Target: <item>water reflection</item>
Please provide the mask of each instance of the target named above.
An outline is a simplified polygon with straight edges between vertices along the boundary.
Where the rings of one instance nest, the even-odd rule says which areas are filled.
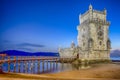
[[[78,70],[83,69],[87,69],[91,67],[90,64],[73,64],[71,65],[75,68],[74,69]]]
[[[7,64],[9,63],[3,63],[2,68],[2,69],[4,72],[8,72],[9,69],[11,71],[9,72],[24,73],[28,73],[37,74],[48,73],[52,73],[64,71],[75,70],[83,69],[90,68],[90,65],[88,64],[81,64],[77,65],[73,64],[75,65],[68,63],[59,63],[48,61],[43,61],[45,62],[41,61],[19,61],[21,62],[16,62],[15,64],[14,62]]]

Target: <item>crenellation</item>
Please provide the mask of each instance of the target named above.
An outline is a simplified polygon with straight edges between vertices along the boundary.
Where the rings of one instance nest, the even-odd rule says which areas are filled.
[[[104,14],[105,16],[105,12],[103,11],[93,10],[93,12],[100,14]]]

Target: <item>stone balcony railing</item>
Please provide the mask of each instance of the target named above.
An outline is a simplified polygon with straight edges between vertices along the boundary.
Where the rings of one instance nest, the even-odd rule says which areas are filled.
[[[97,23],[101,24],[110,25],[110,23],[111,22],[107,21],[101,19],[95,18],[91,19],[88,19],[82,22],[81,25],[83,24],[90,23],[96,23],[99,24]]]
[[[101,24],[110,25],[110,23],[111,22],[107,21],[101,19],[95,18],[88,21],[91,23],[97,23]]]

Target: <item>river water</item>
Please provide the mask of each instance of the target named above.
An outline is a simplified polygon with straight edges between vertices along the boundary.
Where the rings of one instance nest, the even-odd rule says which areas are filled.
[[[37,74],[48,73],[52,73],[64,71],[67,71],[80,69],[84,69],[90,67],[87,65],[82,65],[78,67],[78,66],[73,65],[69,63],[57,63],[57,64],[54,62],[50,62],[52,63],[48,62],[48,65],[46,61],[44,61],[44,69],[43,67],[43,63],[41,60],[40,62],[36,61],[32,62],[28,61],[29,62],[24,63],[24,61],[22,61],[19,63],[16,62],[16,66],[14,63],[10,63],[9,67],[8,68],[8,63],[3,63],[2,65],[2,69],[4,72],[8,72],[8,69],[10,69],[10,72],[23,73]],[[37,64],[40,63],[40,65]]]

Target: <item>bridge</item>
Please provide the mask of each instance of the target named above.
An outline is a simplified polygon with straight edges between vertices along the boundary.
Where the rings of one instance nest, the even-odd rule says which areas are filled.
[[[75,57],[71,58],[66,58],[68,57],[63,58],[50,56],[45,57],[47,56],[9,56],[5,54],[0,54],[0,70],[3,71],[2,69],[2,65],[5,63],[7,63],[8,68],[7,71],[7,72],[11,72],[10,68],[10,64],[14,64],[13,68],[14,68],[12,72],[16,72],[16,65],[18,64],[18,69],[17,67],[18,70],[17,71],[20,72],[21,67],[20,69],[21,63],[20,65],[21,61],[24,65],[23,64],[24,72],[28,72],[29,68],[28,70],[28,63],[30,63],[30,70],[33,71],[34,70],[36,61],[37,61],[37,70],[40,71],[40,66],[42,66],[42,70],[43,74],[45,71],[45,67],[47,67],[48,72],[50,68],[51,70],[53,67],[53,69],[58,67],[58,64],[59,62],[64,63],[65,59],[67,62],[67,60],[72,61],[76,58]]]

